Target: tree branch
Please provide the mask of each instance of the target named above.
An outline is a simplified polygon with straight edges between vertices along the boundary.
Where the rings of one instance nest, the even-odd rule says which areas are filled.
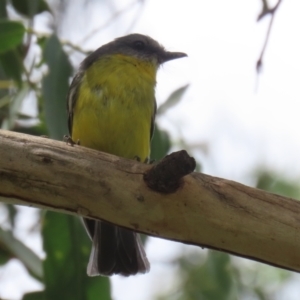
[[[38,207],[103,220],[141,232],[155,236],[223,251],[294,271],[300,271],[300,202],[243,185],[235,182],[198,173],[193,173],[180,179],[180,184],[174,193],[162,193],[151,190],[145,182],[144,177],[154,166],[136,162],[78,146],[71,147],[62,142],[6,131],[0,131],[0,194],[7,203]]]

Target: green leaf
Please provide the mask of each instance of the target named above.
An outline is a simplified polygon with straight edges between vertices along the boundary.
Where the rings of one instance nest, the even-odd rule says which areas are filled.
[[[151,144],[151,159],[156,161],[161,159],[167,155],[170,149],[171,145],[171,143],[169,135],[166,131],[160,130],[156,124],[155,127],[154,132]]]
[[[87,277],[86,271],[91,245],[83,226],[79,219],[69,215],[60,214],[48,211],[45,216],[43,231],[44,249],[47,254],[44,264],[45,282],[45,290],[46,300],[61,299],[65,299],[80,300],[84,299],[89,300],[99,299],[103,300],[110,299],[110,284],[108,278],[104,277]]]
[[[39,123],[38,125],[30,127],[21,127],[19,126],[14,129],[15,132],[17,132],[31,135],[40,136],[48,136],[47,128],[45,127],[43,123]]]
[[[10,254],[7,250],[5,246],[4,248],[4,244],[3,246],[0,240],[0,266],[3,265],[4,265],[12,258]]]
[[[0,55],[0,68],[2,67],[3,70],[6,76],[4,77],[9,78],[15,80],[19,85],[20,86],[21,86],[22,78],[21,78],[23,71],[23,64],[21,56],[17,50],[18,49],[14,49],[1,54]]]
[[[3,265],[7,263],[13,256],[9,250],[8,249],[5,243],[0,239],[0,265]]]
[[[0,244],[5,245],[5,246],[11,255],[11,257],[14,257],[19,259],[25,266],[30,273],[31,274],[36,278],[41,280],[43,276],[42,263],[39,257],[30,249],[26,246],[20,241],[14,237],[11,231],[6,231],[0,228]]]
[[[0,109],[1,109],[9,105],[11,98],[9,95],[5,95],[4,97],[0,98]]]
[[[12,227],[13,229],[15,225],[15,218],[17,214],[17,210],[15,205],[8,204],[4,205],[6,206],[8,213],[10,224]]]
[[[19,13],[30,18],[34,16],[36,14],[38,14],[45,11],[50,11],[48,6],[46,2],[43,0],[11,0],[14,7]]]
[[[234,278],[234,270],[231,264],[229,255],[219,252],[210,250],[204,263],[199,254],[197,253],[189,255],[189,257],[184,257],[180,260],[182,280],[181,285],[178,289],[178,295],[175,299],[185,300],[186,299],[198,299],[211,300],[209,299],[228,300],[237,299],[237,287]]]
[[[6,1],[4,0],[0,0],[0,19],[6,19],[7,17],[6,5]]]
[[[22,300],[43,300],[47,299],[45,297],[45,292],[43,291],[37,291],[39,292],[34,292],[28,293],[23,296]],[[59,298],[56,300],[60,300]]]
[[[5,21],[1,20],[0,23],[0,53],[3,53],[9,50],[11,50],[15,48],[22,43],[24,32],[25,34],[25,27],[19,22],[9,21]]]
[[[7,118],[3,121],[2,125],[2,129],[9,130],[10,130],[14,129],[16,120],[17,120],[20,108],[22,103],[24,99],[27,95],[30,89],[28,85],[24,84],[21,90],[13,97],[12,98],[11,103],[9,107],[9,114]]]
[[[161,115],[165,113],[168,109],[174,106],[179,103],[182,98],[183,95],[189,86],[189,84],[188,84],[179,88],[173,92],[171,94],[165,102],[159,107],[157,111],[157,115]]]
[[[66,103],[66,99],[69,86],[69,79],[72,73],[72,67],[66,54],[63,50],[61,44],[56,36],[52,35],[48,40],[45,46],[44,53],[44,59],[49,68],[49,74],[43,79],[42,86],[42,91],[44,100],[45,118],[47,126],[49,130],[50,137],[55,139],[62,140],[63,136],[68,133],[67,122]]]
[[[292,182],[285,179],[284,178],[272,173],[268,172],[260,172],[259,171],[258,176],[257,188],[265,190],[273,193],[300,200],[300,190],[298,182]]]

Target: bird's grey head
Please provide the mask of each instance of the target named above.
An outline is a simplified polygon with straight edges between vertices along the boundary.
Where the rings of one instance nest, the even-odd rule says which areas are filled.
[[[179,52],[170,52],[165,50],[158,42],[151,38],[151,37],[139,34],[132,34],[120,37],[109,43],[104,45],[91,54],[85,59],[84,64],[85,69],[92,64],[96,60],[105,55],[115,54],[119,54],[131,56],[136,57],[137,59],[149,61],[154,62],[158,65],[162,64],[167,61],[187,56],[185,53]]]

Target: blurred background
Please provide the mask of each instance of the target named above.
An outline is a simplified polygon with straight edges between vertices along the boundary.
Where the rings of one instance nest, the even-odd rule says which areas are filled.
[[[156,95],[159,108],[152,148],[152,158],[158,160],[170,152],[184,148],[197,159],[198,171],[232,180],[294,198],[299,200],[300,156],[300,83],[299,1],[257,0],[253,1],[227,0],[203,1],[183,0],[109,0],[0,0],[0,128],[36,135],[45,135],[60,140],[67,133],[66,96],[71,79],[84,57],[100,46],[120,36],[135,32],[146,34],[157,40],[169,50],[187,52],[190,57],[166,63],[158,72]],[[90,249],[90,243],[80,222],[75,217],[21,207],[0,204],[0,298],[8,300],[73,299],[157,300],[228,299],[262,300],[273,299],[300,300],[300,278],[298,274],[223,253],[149,237],[144,241],[152,269],[149,274],[126,278],[115,276],[109,279],[104,277],[90,278],[86,276],[86,266]]]

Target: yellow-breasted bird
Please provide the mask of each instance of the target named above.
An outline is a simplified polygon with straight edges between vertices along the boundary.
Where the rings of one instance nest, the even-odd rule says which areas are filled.
[[[139,34],[132,34],[119,38],[99,48],[83,60],[80,67],[71,84],[68,95],[67,107],[68,111],[68,122],[70,134],[73,141],[80,140],[80,145],[113,154],[118,156],[147,162],[150,154],[150,143],[153,132],[156,109],[155,93],[156,73],[159,66],[165,62],[186,56],[185,53],[167,51],[157,42],[150,37]],[[129,230],[104,222],[85,219],[83,220],[93,244],[87,271],[89,276],[120,274],[126,276],[148,272],[150,266],[138,234]]]

